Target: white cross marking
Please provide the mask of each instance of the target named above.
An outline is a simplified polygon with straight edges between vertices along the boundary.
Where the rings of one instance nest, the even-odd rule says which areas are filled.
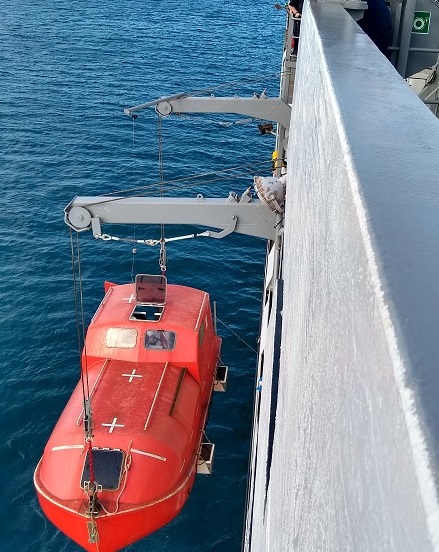
[[[122,298],[122,301],[128,301],[128,303],[132,303],[135,299],[135,294],[130,294],[132,295],[128,298]]]
[[[129,378],[128,382],[131,383],[133,380],[133,378],[140,378],[144,377],[141,375],[137,375],[136,373],[136,369],[133,369],[131,374],[122,374],[122,376],[125,376]]]
[[[109,427],[109,433],[112,433],[115,427],[124,427],[124,425],[119,424],[115,423],[117,422],[117,418],[113,418],[113,420],[111,424],[105,423],[100,424],[103,426]]]

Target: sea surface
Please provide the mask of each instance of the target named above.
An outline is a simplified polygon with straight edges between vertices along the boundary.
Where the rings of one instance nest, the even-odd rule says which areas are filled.
[[[76,551],[80,549],[46,520],[39,507],[33,487],[33,473],[49,435],[79,377],[79,356],[74,306],[69,232],[63,220],[63,208],[76,196],[115,193],[159,194],[158,118],[153,110],[144,111],[135,122],[123,114],[123,108],[179,92],[247,96],[266,89],[269,96],[277,96],[285,16],[273,9],[271,2],[143,0],[88,2],[81,0],[2,0],[0,7],[0,386],[1,552]],[[130,547],[129,551],[240,551],[244,514],[248,460],[265,249],[264,241],[233,234],[222,241],[204,238],[170,243],[168,247],[167,280],[204,289],[217,304],[219,332],[223,338],[222,360],[231,367],[227,394],[215,394],[206,432],[217,447],[213,475],[198,477],[184,511],[166,527]],[[227,197],[230,190],[240,194],[251,184],[254,174],[268,174],[275,138],[258,134],[257,122],[240,115],[193,115],[162,120],[164,195]],[[80,235],[85,319],[90,320],[103,295],[103,281],[128,282],[136,272],[159,273],[157,249],[127,242],[97,242],[88,231]],[[158,227],[103,228],[115,235],[142,238],[159,238]],[[165,227],[167,237],[193,233],[197,227]]]

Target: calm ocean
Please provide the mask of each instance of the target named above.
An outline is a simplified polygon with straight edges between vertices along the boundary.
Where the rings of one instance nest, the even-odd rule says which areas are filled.
[[[82,0],[2,0],[0,7],[0,274],[1,325],[0,332],[0,452],[2,512],[0,518],[2,552],[78,551],[78,547],[56,530],[42,515],[33,489],[32,474],[52,429],[78,379],[79,366],[72,286],[69,235],[63,220],[63,208],[76,195],[92,195],[145,186],[150,196],[158,193],[157,118],[153,110],[142,113],[134,126],[122,108],[178,92],[192,92],[207,88],[206,94],[247,96],[267,88],[269,96],[277,96],[284,18],[269,2],[144,0],[89,2]],[[133,552],[170,550],[175,552],[240,551],[243,523],[256,355],[242,340],[256,350],[265,249],[263,241],[232,235],[222,241],[203,239],[176,242],[168,246],[168,281],[205,289],[218,304],[219,331],[223,338],[222,360],[231,367],[227,394],[215,394],[206,434],[217,445],[213,476],[199,476],[185,509],[171,524],[128,549]],[[258,134],[256,123],[239,116],[169,117],[163,121],[164,180],[173,180],[203,173],[215,173],[209,177],[188,179],[165,187],[166,194],[226,196],[231,189],[239,194],[252,184],[252,174],[268,174],[274,138]],[[81,236],[86,317],[88,321],[102,298],[104,279],[122,283],[130,280],[133,272],[158,272],[158,250],[139,245],[134,256],[131,245],[95,241],[89,232]],[[144,238],[158,237],[157,228],[127,228],[126,234]],[[191,233],[195,228],[167,227],[167,236]],[[227,177],[220,171],[237,166]]]

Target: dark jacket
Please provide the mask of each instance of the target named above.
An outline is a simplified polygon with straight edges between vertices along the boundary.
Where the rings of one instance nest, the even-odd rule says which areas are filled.
[[[391,17],[389,9],[384,0],[367,0],[368,8],[364,13],[363,18],[358,21],[358,24],[362,29],[371,39],[382,52],[386,55],[391,39]]]

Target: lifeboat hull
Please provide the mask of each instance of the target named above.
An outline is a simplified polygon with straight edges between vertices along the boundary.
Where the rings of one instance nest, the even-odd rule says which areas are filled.
[[[176,493],[155,504],[140,506],[132,510],[112,515],[100,515],[94,520],[96,524],[96,542],[91,542],[89,525],[90,520],[82,514],[56,502],[46,495],[44,491],[38,487],[38,480],[39,464],[35,473],[35,482],[39,503],[46,517],[62,532],[68,536],[84,549],[90,552],[116,552],[143,538],[166,525],[180,513],[188,498],[194,483],[196,472],[195,468],[186,482]]]
[[[47,518],[64,533],[87,551],[116,552],[162,527],[178,515],[187,500],[194,482],[198,464],[203,462],[201,447],[219,359],[221,339],[215,335],[208,296],[205,292],[179,286],[168,286],[166,304],[160,304],[160,318],[156,319],[158,308],[152,309],[152,320],[148,319],[150,305],[138,304],[130,299],[136,295],[132,284],[108,287],[106,295],[88,329],[82,367],[82,379],[77,385],[54,429],[35,472],[34,482],[40,504]],[[84,395],[84,380],[90,393],[86,402]],[[90,412],[91,424],[85,423],[86,412]],[[87,436],[87,425],[93,428]]]

